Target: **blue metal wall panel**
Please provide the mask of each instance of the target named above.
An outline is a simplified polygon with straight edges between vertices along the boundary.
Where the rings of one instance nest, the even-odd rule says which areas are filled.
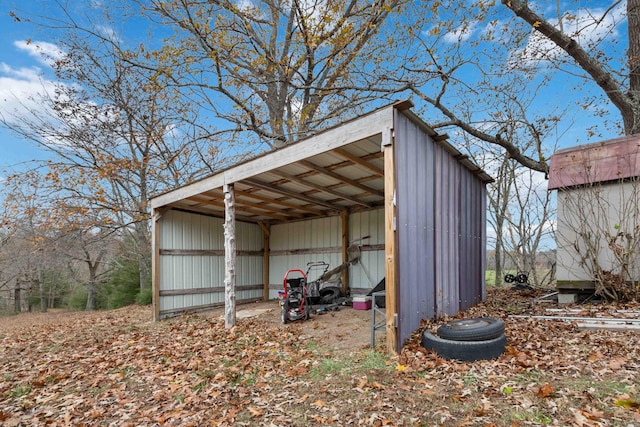
[[[482,300],[484,289],[485,198],[486,194],[484,183],[441,146],[433,141],[422,128],[400,112],[396,111],[394,127],[395,132],[397,240],[397,281],[398,349],[420,325],[420,320],[448,314],[453,314]]]

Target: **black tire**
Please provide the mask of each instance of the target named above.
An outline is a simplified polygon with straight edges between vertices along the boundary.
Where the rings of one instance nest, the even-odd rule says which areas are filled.
[[[319,292],[321,297],[320,302],[322,304],[331,304],[335,300],[341,296],[341,291],[339,287],[328,286],[319,290]]]
[[[462,319],[446,323],[438,328],[437,334],[440,338],[453,341],[483,341],[495,339],[504,333],[504,323],[500,320],[489,318],[473,318],[471,319]]]
[[[506,336],[502,334],[496,338],[490,340],[480,341],[454,341],[443,339],[434,335],[429,331],[425,331],[422,336],[421,344],[424,348],[435,351],[440,356],[447,359],[471,362],[479,360],[488,360],[498,358],[504,351],[507,343]]]
[[[282,304],[281,309],[281,320],[282,324],[286,324],[288,321],[288,315],[289,307],[287,299],[285,299]]]

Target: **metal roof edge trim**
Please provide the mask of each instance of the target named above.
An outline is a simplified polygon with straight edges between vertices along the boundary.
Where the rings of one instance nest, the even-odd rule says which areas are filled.
[[[161,193],[150,198],[150,204],[152,208],[158,208],[224,185],[233,183],[277,168],[294,162],[344,146],[356,141],[382,133],[385,129],[393,128],[393,109],[409,108],[412,104],[408,101],[397,101],[324,130],[316,134],[275,150],[269,151],[263,154],[224,169],[214,174],[178,188]]]

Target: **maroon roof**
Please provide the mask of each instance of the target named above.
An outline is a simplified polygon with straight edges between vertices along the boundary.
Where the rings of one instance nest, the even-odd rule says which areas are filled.
[[[548,190],[585,184],[619,180],[620,179],[640,176],[640,134],[633,135],[596,143],[568,148],[557,151],[550,159],[550,172]]]

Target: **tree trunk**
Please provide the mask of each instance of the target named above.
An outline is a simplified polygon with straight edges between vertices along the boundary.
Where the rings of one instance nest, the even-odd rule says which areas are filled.
[[[502,240],[503,236],[501,231],[496,227],[496,235],[495,258],[495,286],[500,287],[503,283],[503,264],[502,262],[503,254]]]
[[[14,292],[14,310],[17,314],[21,312],[21,292],[20,283],[19,281],[16,285]]]
[[[638,99],[637,95],[640,90],[640,0],[627,0],[628,41],[629,43],[628,57],[629,77],[629,88],[630,92],[636,100]]]
[[[88,294],[87,295],[87,301],[85,309],[87,311],[92,311],[96,309],[96,294],[97,288],[94,281],[90,281],[87,287]]]
[[[43,279],[41,270],[39,268],[38,273],[38,287],[39,291],[40,307],[40,312],[45,313],[43,312],[47,312],[47,298],[45,290],[44,281]]]
[[[224,231],[225,241],[225,278],[224,282],[225,286],[225,327],[228,328],[235,326],[236,320],[235,308],[236,304],[235,286],[236,282],[236,247],[235,224],[235,197],[233,185],[225,184],[224,189],[225,215]]]

